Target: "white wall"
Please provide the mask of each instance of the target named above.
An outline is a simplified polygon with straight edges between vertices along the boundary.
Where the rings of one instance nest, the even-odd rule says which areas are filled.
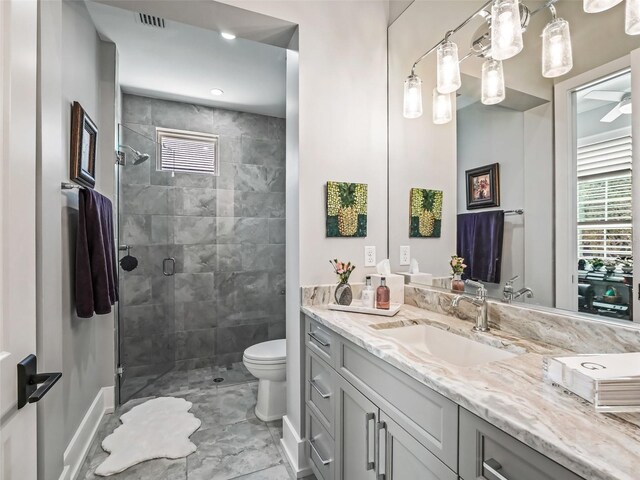
[[[39,433],[43,437],[39,443],[45,447],[40,459],[40,479],[57,479],[61,472],[62,453],[74,434],[85,414],[102,387],[114,385],[114,361],[113,314],[84,319],[76,317],[73,296],[74,287],[75,239],[78,211],[78,191],[60,192],[60,181],[68,181],[71,108],[73,101],[79,101],[98,126],[97,190],[109,197],[113,196],[114,178],[113,174],[115,82],[115,45],[100,42],[83,2],[59,2],[42,2],[40,30],[40,101],[38,187],[38,285],[39,293],[38,316],[38,355],[46,361],[42,369],[62,370],[63,376],[59,386],[54,388],[40,409]]]
[[[551,102],[524,112],[524,130],[526,134],[524,138],[524,206],[525,214],[523,218],[525,227],[524,246],[524,280],[526,285],[534,291],[534,298],[526,303],[548,306],[555,306],[554,271],[555,259],[554,244],[554,165],[553,142],[553,106]]]

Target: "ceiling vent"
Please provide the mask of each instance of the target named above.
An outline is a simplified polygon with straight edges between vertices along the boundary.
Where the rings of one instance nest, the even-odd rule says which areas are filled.
[[[165,29],[165,19],[160,17],[155,16],[142,13],[138,13],[138,18],[139,22],[145,25],[156,28],[160,28]]]

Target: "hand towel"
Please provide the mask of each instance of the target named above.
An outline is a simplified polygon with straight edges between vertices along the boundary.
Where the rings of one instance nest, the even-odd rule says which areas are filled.
[[[112,204],[110,200],[92,189],[84,188],[79,190],[79,216],[76,247],[75,288],[75,298],[77,315],[82,318],[89,318],[96,314],[106,314],[111,312],[111,307],[118,299],[117,275],[114,242],[113,213]]]
[[[462,277],[492,283],[500,283],[501,262],[504,227],[504,211],[497,210],[475,213],[459,214],[457,218],[457,255],[463,258],[467,266]]]

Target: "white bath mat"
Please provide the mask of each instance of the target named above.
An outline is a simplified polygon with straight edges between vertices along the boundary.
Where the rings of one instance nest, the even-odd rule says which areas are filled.
[[[159,458],[175,459],[185,457],[196,451],[196,447],[188,438],[201,426],[201,421],[188,411],[193,404],[181,398],[165,397],[159,397],[148,401],[133,408],[121,417],[122,425],[102,441],[102,448],[110,454],[108,458],[96,468],[95,474],[101,476],[109,476],[123,471],[132,466],[147,460]]]

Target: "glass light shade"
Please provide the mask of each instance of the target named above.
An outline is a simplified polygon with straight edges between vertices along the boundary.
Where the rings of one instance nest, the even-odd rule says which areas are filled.
[[[491,56],[496,60],[506,60],[518,54],[523,48],[523,41],[521,19],[518,0],[497,0],[492,4],[491,17]]]
[[[630,35],[636,35],[640,34],[640,0],[626,0],[625,25],[625,32]]]
[[[421,86],[422,83],[420,78],[415,75],[411,75],[404,81],[404,104],[403,113],[405,118],[411,119],[420,117],[423,112]]]
[[[621,2],[623,0],[583,0],[583,8],[586,13],[596,13],[604,11],[609,9]]]
[[[461,82],[457,45],[451,41],[446,41],[439,46],[437,50],[437,90],[441,93],[446,94],[454,92],[460,88]]]
[[[573,66],[571,38],[568,21],[558,18],[549,23],[544,29],[542,35],[542,75],[547,78],[557,77],[565,74],[571,70]]]
[[[481,100],[484,105],[491,105],[499,103],[505,99],[505,92],[504,77],[502,61],[491,59],[487,59],[482,66],[482,81]]]
[[[436,87],[433,91],[433,124],[445,124],[451,121],[452,117],[452,109],[451,94],[441,94]]]

